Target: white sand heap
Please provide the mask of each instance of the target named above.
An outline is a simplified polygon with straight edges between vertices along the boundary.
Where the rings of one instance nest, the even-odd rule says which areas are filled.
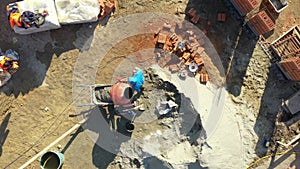
[[[45,31],[53,29],[57,29],[61,27],[58,20],[54,2],[53,0],[23,0],[25,1],[15,2],[19,5],[21,13],[25,11],[31,11],[37,13],[42,13],[44,9],[48,11],[48,15],[45,18],[45,22],[39,28],[35,27],[34,26],[26,29],[25,28],[21,28],[16,26],[14,27],[14,31],[19,34],[28,34]]]
[[[57,8],[58,19],[61,24],[70,24],[79,23],[94,22],[98,20],[98,16],[100,12],[100,5],[98,1],[99,0],[55,0],[56,10]]]

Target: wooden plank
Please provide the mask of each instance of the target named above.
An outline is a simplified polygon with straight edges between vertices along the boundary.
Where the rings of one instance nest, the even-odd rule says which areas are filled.
[[[285,36],[291,33],[292,33],[293,30],[299,30],[298,27],[298,25],[295,26],[291,28],[285,33],[271,43],[271,44],[275,44],[277,42]]]
[[[286,35],[288,36],[284,39],[280,41],[278,45],[279,45],[297,36],[295,35]]]
[[[300,38],[297,37],[293,39],[297,45],[299,45],[300,48]]]
[[[300,134],[299,134],[287,144],[287,148],[288,147],[294,143],[298,140],[300,139]]]
[[[297,46],[296,47],[292,40],[290,41],[289,42],[289,46],[291,49],[292,50],[297,50],[298,49]]]
[[[300,43],[297,43],[296,38],[291,39],[292,43],[293,42],[297,49],[300,48]]]
[[[300,52],[300,49],[297,50],[293,52],[288,53],[284,56],[294,55],[292,54],[297,54],[297,52]]]

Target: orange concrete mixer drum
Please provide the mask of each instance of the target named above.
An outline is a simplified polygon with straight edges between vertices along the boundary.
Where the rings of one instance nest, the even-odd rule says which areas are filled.
[[[129,84],[122,82],[118,82],[111,87],[110,92],[110,96],[112,100],[115,105],[125,105],[129,104],[133,95],[133,90]]]

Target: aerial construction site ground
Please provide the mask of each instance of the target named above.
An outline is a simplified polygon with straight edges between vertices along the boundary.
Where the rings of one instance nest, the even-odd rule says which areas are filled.
[[[193,6],[202,19],[195,25],[201,30],[206,30],[208,38],[218,53],[225,71],[226,79],[226,100],[223,112],[213,136],[201,145],[201,149],[189,142],[180,141],[171,153],[166,152],[167,155],[148,156],[144,159],[138,158],[143,168],[191,168],[195,169],[206,168],[245,168],[257,159],[267,155],[268,149],[263,146],[264,140],[271,139],[275,126],[275,120],[282,101],[295,92],[295,82],[279,81],[270,69],[272,65],[271,60],[259,46],[257,40],[249,40],[242,29],[242,24],[230,15],[222,0],[119,0],[114,15],[101,22],[71,25],[65,25],[60,29],[27,35],[18,35],[11,30],[5,14],[5,5],[15,1],[9,0],[3,0],[0,5],[1,9],[0,22],[0,46],[1,50],[14,49],[20,54],[20,68],[13,76],[7,85],[0,89],[0,168],[18,168],[78,122],[78,118],[68,116],[76,113],[72,91],[74,66],[79,57],[86,51],[98,49],[90,39],[99,37],[102,30],[115,20],[135,13],[150,12],[158,12],[167,13],[182,18],[187,18],[184,13]],[[50,150],[64,150],[65,160],[64,168],[138,168],[136,161],[124,155],[131,147],[124,142],[119,155],[109,152],[98,145],[81,129],[65,138]],[[149,48],[154,41],[147,34],[128,38],[114,46],[100,64],[97,74],[96,83],[111,83],[113,75],[117,68],[121,58],[114,56],[127,56],[143,48]],[[300,0],[289,0],[289,6],[279,15],[274,32],[267,38],[267,42],[272,42],[291,27],[300,24]],[[273,168],[284,169],[294,165],[300,167],[300,154],[287,154],[264,159],[252,168]],[[146,138],[165,129],[155,122],[142,126],[137,126],[131,136],[137,138]],[[221,23],[216,20],[218,12],[224,12],[228,15],[226,21]],[[39,159],[35,159],[27,168],[39,168]],[[106,34],[103,38],[107,40],[113,35],[117,33],[106,30]],[[300,147],[296,146],[293,151],[300,151]],[[138,150],[132,150],[130,154],[134,154]],[[176,140],[170,136],[167,140]],[[296,125],[295,134],[299,133]],[[286,133],[288,138],[293,136]],[[86,60],[86,62],[93,62],[93,60]],[[100,140],[106,136],[99,136]],[[114,140],[105,140],[110,143]],[[164,142],[159,142],[162,147]],[[149,149],[155,149],[153,145]]]

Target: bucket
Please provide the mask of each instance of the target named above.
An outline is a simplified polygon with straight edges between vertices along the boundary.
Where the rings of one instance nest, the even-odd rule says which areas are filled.
[[[64,155],[61,153],[57,151],[49,151],[42,155],[41,159],[40,160],[40,167],[43,169],[60,169],[62,166],[64,162]]]
[[[135,128],[134,123],[130,122],[129,122],[127,123],[126,124],[126,128],[128,132],[132,132],[134,129]]]

